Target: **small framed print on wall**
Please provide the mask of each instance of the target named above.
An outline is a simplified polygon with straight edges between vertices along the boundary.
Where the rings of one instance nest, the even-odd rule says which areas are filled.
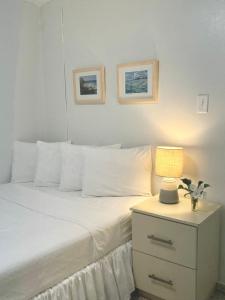
[[[134,62],[136,63],[121,64],[117,66],[117,71],[118,99],[119,103],[124,104],[149,104],[158,102],[158,88],[159,66],[159,60],[146,60],[148,61]]]
[[[101,67],[84,68],[78,69],[73,70],[73,79],[74,97],[75,103],[80,104],[104,104],[105,102],[105,73],[104,66],[99,66]]]

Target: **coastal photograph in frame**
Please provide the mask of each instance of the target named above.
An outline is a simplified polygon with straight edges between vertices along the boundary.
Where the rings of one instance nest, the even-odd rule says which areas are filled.
[[[99,66],[101,67],[84,68],[78,69],[73,70],[73,81],[74,95],[74,99],[76,104],[104,104],[105,102],[105,73],[104,66]]]
[[[145,61],[137,62],[125,64],[121,64],[117,66],[117,71],[118,99],[119,103],[124,104],[149,104],[158,102],[158,86],[159,68],[159,64],[158,60],[149,60]]]

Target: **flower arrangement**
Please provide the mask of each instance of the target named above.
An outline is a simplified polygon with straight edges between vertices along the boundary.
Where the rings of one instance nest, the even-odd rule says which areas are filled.
[[[178,189],[182,189],[187,191],[184,196],[185,197],[189,195],[190,195],[192,203],[192,210],[195,212],[198,201],[199,198],[203,198],[206,194],[205,189],[209,187],[210,187],[210,185],[200,180],[197,185],[193,184],[191,179],[186,178],[182,178],[181,181],[182,181],[184,185],[180,184],[178,187]]]

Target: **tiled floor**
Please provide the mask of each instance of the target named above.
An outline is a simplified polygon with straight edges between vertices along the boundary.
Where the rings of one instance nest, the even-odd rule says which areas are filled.
[[[211,299],[212,300],[225,300],[225,294],[217,292],[215,294]],[[143,297],[139,297],[136,295],[133,296],[131,300],[148,300],[144,298]]]

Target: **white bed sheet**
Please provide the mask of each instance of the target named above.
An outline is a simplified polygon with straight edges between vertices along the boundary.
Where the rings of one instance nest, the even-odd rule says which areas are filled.
[[[108,197],[82,198],[80,192],[61,192],[54,188],[37,188],[30,184],[0,184],[0,300],[22,300],[31,298],[66,278],[86,266],[102,257],[109,252],[129,240],[131,236],[130,207],[147,198],[141,197]]]

